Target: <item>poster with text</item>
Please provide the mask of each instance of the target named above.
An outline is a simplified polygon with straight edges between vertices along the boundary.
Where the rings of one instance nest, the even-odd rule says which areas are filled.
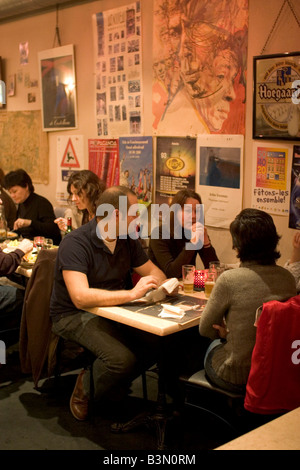
[[[143,103],[142,76],[142,52],[141,29],[141,18],[140,1],[128,5],[98,13],[93,17],[95,44],[94,48],[95,52],[96,102],[97,136],[102,136],[143,135],[143,114],[142,107]]]
[[[119,184],[119,164],[118,141],[117,139],[88,139],[89,169],[99,176],[99,177],[106,185],[108,187]]]
[[[148,206],[152,202],[153,178],[153,158],[152,137],[120,137],[119,142],[120,174],[120,185],[130,187],[136,194],[139,203],[142,203]]]
[[[155,204],[170,203],[174,195],[180,190],[188,188],[195,190],[196,147],[196,138],[174,137],[157,137],[156,154],[156,179]]]
[[[288,215],[289,211],[289,191],[287,181],[287,173],[289,148],[287,145],[283,146],[279,144],[274,145],[266,143],[267,144],[255,144],[254,148],[253,163],[253,172],[252,207],[262,210],[275,215]]]
[[[197,160],[196,171],[197,177],[196,190],[200,195],[204,205],[205,221],[205,225],[220,228],[228,228],[231,222],[240,211],[242,207],[243,169],[243,147],[244,137],[241,135],[199,135],[197,139]]]
[[[300,230],[300,145],[294,145],[293,150],[293,158],[291,171],[290,200],[289,228],[292,228]]]
[[[81,135],[64,136],[57,137],[57,177],[56,196],[57,202],[63,205],[67,204],[69,195],[67,191],[67,185],[70,175],[75,171],[79,171],[84,169],[84,159],[83,136]]]

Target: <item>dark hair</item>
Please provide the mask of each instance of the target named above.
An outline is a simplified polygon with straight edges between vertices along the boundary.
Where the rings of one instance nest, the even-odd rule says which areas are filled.
[[[108,188],[103,192],[98,200],[98,204],[97,205],[99,206],[103,204],[108,204],[112,205],[115,209],[120,209],[120,204],[119,206],[120,200],[120,196],[126,196],[127,198],[127,209],[129,205],[128,196],[128,194],[132,194],[133,196],[137,196],[136,195],[129,187],[123,186],[113,186]],[[103,214],[105,215],[99,217],[101,218],[106,216],[106,214]]]
[[[233,249],[237,249],[237,256],[242,262],[247,261],[255,261],[263,265],[272,264],[282,255],[276,250],[280,237],[277,233],[275,225],[271,216],[267,213],[261,210],[248,208],[241,211],[230,225],[230,232],[232,237]]]
[[[97,201],[105,189],[105,183],[93,172],[89,170],[83,170],[76,172],[72,173],[68,179],[67,190],[71,197],[71,185],[73,185],[79,195],[81,195],[84,189],[86,196],[90,202],[94,214],[96,214],[97,205],[98,205]]]
[[[198,200],[201,205],[202,201],[200,195],[193,190],[189,189],[182,189],[184,190],[179,190],[173,197],[171,203],[171,205],[175,204],[179,204],[182,208],[188,198],[192,198]]]
[[[9,190],[11,187],[16,186],[20,186],[24,188],[27,186],[30,193],[34,193],[34,187],[31,178],[24,169],[17,169],[6,174],[4,178],[3,186],[7,189]]]
[[[184,190],[179,190],[173,197],[170,204],[168,205],[172,206],[176,204],[183,208],[188,198],[192,198],[197,200],[202,205],[202,201],[200,195],[193,190],[191,189],[182,189]],[[170,232],[172,235],[179,230],[181,232],[183,229],[183,227],[179,228],[176,224],[176,217],[177,211],[172,210],[170,214]]]

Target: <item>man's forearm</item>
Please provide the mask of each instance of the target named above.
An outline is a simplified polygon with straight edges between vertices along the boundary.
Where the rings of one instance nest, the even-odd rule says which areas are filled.
[[[89,308],[105,306],[111,306],[120,305],[124,303],[128,302],[134,299],[133,291],[129,290],[124,290],[110,291],[102,289],[90,288],[83,292],[77,294],[79,295],[72,299],[77,308],[81,310],[85,310]]]

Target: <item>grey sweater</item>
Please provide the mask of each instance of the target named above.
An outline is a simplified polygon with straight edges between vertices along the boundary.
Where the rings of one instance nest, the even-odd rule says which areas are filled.
[[[211,325],[216,324],[222,324],[223,316],[226,322],[226,326],[229,331],[223,345],[215,351],[212,361],[213,368],[222,379],[234,384],[246,384],[250,368],[252,351],[255,343],[256,329],[254,325],[257,307],[270,300],[285,300],[297,294],[295,280],[290,272],[283,268],[274,264],[265,266],[252,263],[242,263],[239,268],[226,271],[218,278],[211,295],[201,316],[199,330],[201,335],[214,339],[219,338],[218,333]]]

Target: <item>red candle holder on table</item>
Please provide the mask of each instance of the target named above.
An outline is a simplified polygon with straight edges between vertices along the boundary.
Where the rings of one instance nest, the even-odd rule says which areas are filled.
[[[208,271],[208,269],[204,270],[195,270],[194,277],[194,290],[197,291],[204,291],[205,283],[207,277]]]

